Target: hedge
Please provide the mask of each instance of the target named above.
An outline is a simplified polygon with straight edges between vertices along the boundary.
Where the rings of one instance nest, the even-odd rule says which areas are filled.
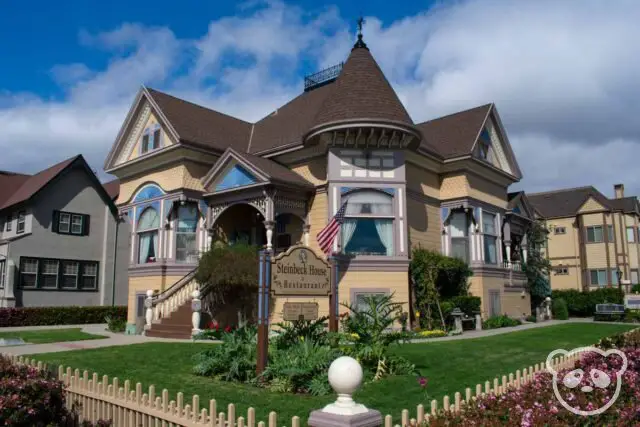
[[[457,307],[464,313],[470,316],[472,316],[481,311],[481,298],[476,296],[458,296],[447,299],[453,306],[454,308]]]
[[[566,302],[570,317],[590,317],[595,315],[595,310],[596,304],[607,303],[623,304],[624,300],[624,292],[616,287],[599,288],[589,291],[567,290],[552,290],[552,299],[563,298]]]
[[[93,324],[105,323],[105,317],[126,319],[127,315],[127,306],[118,306],[114,307],[110,306],[67,306],[63,307],[32,307],[10,308],[0,308],[0,327],[33,326],[56,325]]]
[[[553,318],[557,320],[568,320],[569,316],[568,309],[566,301],[562,298],[557,298],[552,300],[552,310]]]

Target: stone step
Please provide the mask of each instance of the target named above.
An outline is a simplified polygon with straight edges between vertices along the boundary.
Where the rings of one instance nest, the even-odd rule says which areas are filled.
[[[151,337],[162,338],[185,339],[191,339],[191,332],[188,333],[172,331],[161,331],[150,329],[145,332],[145,336]]]

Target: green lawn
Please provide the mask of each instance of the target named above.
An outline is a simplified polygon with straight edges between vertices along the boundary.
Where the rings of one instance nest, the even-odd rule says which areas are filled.
[[[64,329],[53,329],[31,330],[8,332],[0,332],[0,338],[20,338],[28,343],[36,344],[62,342],[88,340],[106,338],[106,336],[104,336],[86,333],[81,331],[81,328],[68,328]]]
[[[185,391],[185,402],[191,401],[191,393],[200,395],[202,404],[212,398],[217,399],[219,408],[235,402],[238,414],[245,413],[249,406],[256,408],[258,420],[266,420],[269,411],[276,410],[281,424],[288,424],[291,417],[297,415],[305,420],[311,410],[321,408],[336,397],[316,397],[270,393],[266,390],[244,385],[220,382],[191,374],[193,355],[212,344],[184,343],[148,343],[142,344],[33,356],[38,360],[97,372],[100,376],[104,374],[143,383],[144,388],[154,383],[157,389],[168,388],[173,400],[177,391]],[[452,396],[457,391],[463,392],[465,388],[492,379],[497,375],[507,374],[545,360],[550,351],[559,348],[570,349],[579,346],[593,344],[600,338],[631,329],[632,325],[592,324],[570,323],[566,324],[526,330],[486,338],[402,345],[393,350],[412,361],[429,380],[428,390],[431,398],[441,399],[446,393]],[[407,408],[415,416],[415,406],[423,401],[423,395],[414,376],[401,376],[367,384],[356,394],[356,401],[398,418],[401,410]]]

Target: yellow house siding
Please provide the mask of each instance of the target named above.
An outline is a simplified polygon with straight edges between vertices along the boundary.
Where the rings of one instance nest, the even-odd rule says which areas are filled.
[[[531,308],[530,293],[525,292],[524,298],[521,292],[504,292],[503,290],[501,297],[501,311],[508,316],[514,318],[519,318],[529,316],[531,313]]]
[[[453,175],[443,177],[441,182],[440,189],[440,199],[444,200],[456,198],[465,197],[469,195],[469,186],[467,178],[465,175]]]
[[[606,251],[606,247],[604,243],[586,243],[586,254],[587,258],[586,261],[587,269],[596,269],[607,268]]]
[[[551,231],[548,236],[548,254],[549,258],[572,257],[579,259],[579,243],[578,228],[574,226],[575,218],[563,218],[559,219],[553,219],[548,222],[547,226]],[[564,227],[567,232],[564,234],[555,234],[554,229],[558,227]]]
[[[481,177],[473,175],[466,178],[469,185],[469,196],[474,198],[502,208],[506,208],[508,203],[507,200],[507,188],[496,184]]]
[[[568,262],[564,261],[552,261],[552,265],[553,267],[550,273],[550,282],[552,290],[562,290],[571,289],[582,290],[582,284],[580,267],[575,265],[573,260],[569,260]],[[567,268],[569,274],[556,274],[554,270],[555,267],[560,267]]]
[[[579,210],[578,212],[581,213],[593,211],[599,211],[607,209],[604,207],[594,199],[591,196],[582,206]]]
[[[132,160],[139,157],[140,146],[142,142],[142,134],[138,139],[133,148],[127,160]],[[166,132],[166,128],[162,126],[162,142],[163,146],[175,145],[175,142],[169,133]],[[150,116],[146,123],[142,128],[143,130],[150,126],[152,126],[159,123],[159,122],[154,114],[150,112]]]
[[[469,291],[471,295],[477,296],[481,296],[481,315],[484,320],[490,316],[490,296],[489,291],[495,290],[500,292],[500,312],[514,318],[518,318],[531,314],[530,307],[530,298],[529,294],[525,292],[525,296],[523,299],[521,292],[505,292],[504,285],[507,279],[498,277],[476,276],[470,277],[470,287]]]
[[[124,204],[128,202],[141,185],[149,182],[153,182],[157,184],[166,192],[174,191],[182,188],[186,188],[200,191],[204,191],[200,178],[206,173],[207,166],[199,165],[188,162],[185,162],[180,164],[169,166],[154,171],[150,173],[138,176],[132,179],[122,180],[120,187],[120,193],[116,204]]]
[[[322,192],[320,193],[316,193],[310,204],[309,215],[310,234],[309,245],[312,249],[318,253],[322,253],[317,242],[316,237],[317,233],[327,224],[328,210],[328,197],[326,192]]]
[[[315,185],[321,185],[326,183],[327,175],[327,157],[318,157],[309,160],[308,162],[294,166],[290,169],[297,173]]]
[[[601,213],[596,213],[598,214],[587,214],[583,215],[583,223],[585,227],[594,225],[601,226],[603,225],[603,218]],[[586,235],[585,237],[585,242],[586,240]]]
[[[420,246],[424,248],[437,251],[441,251],[440,218],[440,214],[438,206],[425,203],[414,199],[409,196],[407,199],[407,212],[409,232],[409,241],[410,247],[414,248]]]
[[[440,196],[440,183],[438,174],[411,163],[405,163],[406,187],[408,191],[414,191],[427,196],[438,199]]]

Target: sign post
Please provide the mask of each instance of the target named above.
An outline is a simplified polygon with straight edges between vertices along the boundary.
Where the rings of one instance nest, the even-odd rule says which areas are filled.
[[[335,280],[332,274],[332,266],[306,246],[293,246],[283,253],[272,259],[270,251],[261,251],[259,259],[258,323],[258,336],[256,373],[261,374],[267,366],[268,360],[269,320],[269,306],[271,294],[278,296],[302,296],[323,297],[330,296],[330,313],[329,326],[331,331],[337,331],[337,300]],[[296,319],[310,320],[318,317],[318,308],[316,303],[297,303],[297,306],[287,303],[284,314],[285,318],[295,315]]]

